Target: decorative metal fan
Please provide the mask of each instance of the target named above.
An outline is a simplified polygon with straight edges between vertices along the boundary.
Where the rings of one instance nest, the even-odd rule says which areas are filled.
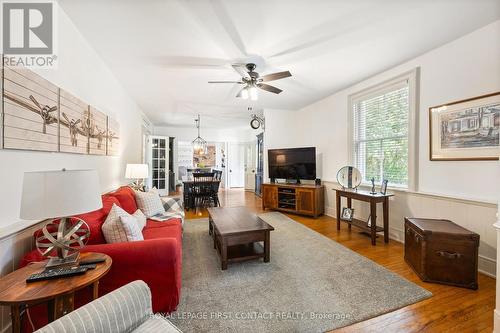
[[[263,83],[264,82],[273,81],[293,76],[289,71],[278,72],[261,76],[255,70],[257,66],[253,63],[248,63],[246,64],[233,64],[232,66],[235,71],[242,76],[241,81],[210,81],[207,83],[222,83],[241,84],[245,86],[240,90],[236,96],[245,99],[258,100],[258,88],[276,94],[282,93],[282,90],[276,87]]]

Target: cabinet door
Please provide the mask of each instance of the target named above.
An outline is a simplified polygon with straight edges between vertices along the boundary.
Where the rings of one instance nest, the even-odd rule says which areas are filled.
[[[314,190],[306,189],[298,189],[296,190],[297,196],[296,195],[297,201],[297,209],[299,213],[308,214],[314,215],[315,210],[314,203],[315,202],[314,197]]]
[[[263,206],[266,208],[270,208],[272,209],[277,208],[278,204],[278,194],[277,187],[273,186],[264,186],[262,187],[263,191],[263,195],[262,198],[263,202]]]

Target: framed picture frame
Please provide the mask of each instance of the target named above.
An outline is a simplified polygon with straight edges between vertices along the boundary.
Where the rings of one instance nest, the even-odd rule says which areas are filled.
[[[383,180],[381,185],[380,192],[381,194],[385,195],[387,191],[388,181],[389,180]]]
[[[345,206],[342,210],[341,219],[345,221],[352,221],[353,219],[354,209],[346,207]]]
[[[429,108],[430,161],[463,161],[498,160],[500,124],[500,92],[448,103]]]

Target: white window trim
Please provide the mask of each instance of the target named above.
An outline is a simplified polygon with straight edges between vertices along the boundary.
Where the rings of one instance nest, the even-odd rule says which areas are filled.
[[[408,81],[409,93],[409,119],[408,148],[409,150],[408,155],[409,159],[408,164],[408,189],[389,185],[389,188],[394,188],[399,190],[418,191],[418,159],[419,155],[418,130],[418,121],[419,99],[420,67],[417,68],[380,83],[367,88],[348,96],[348,156],[350,165],[354,165],[354,121],[353,106],[357,100],[375,95],[381,91],[386,89],[403,81]],[[369,185],[364,182],[363,185]]]

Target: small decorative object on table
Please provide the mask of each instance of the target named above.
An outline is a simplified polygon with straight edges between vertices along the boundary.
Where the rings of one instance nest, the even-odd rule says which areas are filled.
[[[352,166],[344,166],[338,171],[337,176],[337,180],[340,185],[341,185],[343,190],[348,189],[357,189],[357,188],[361,183],[362,179],[360,171],[356,168]]]
[[[342,212],[341,219],[347,221],[352,221],[354,212],[354,209],[346,207],[345,206],[342,210]]]
[[[376,190],[375,189],[375,179],[373,178],[371,178],[371,181],[372,185],[371,192],[369,193],[373,194],[377,194]]]
[[[26,172],[24,176],[20,215],[20,219],[31,220],[53,219],[42,228],[42,234],[37,236],[36,245],[41,254],[50,258],[47,267],[72,264],[79,259],[79,250],[87,243],[90,233],[89,228],[83,220],[73,217],[68,217],[97,210],[102,207],[98,175],[96,170],[64,170],[57,171]]]
[[[386,194],[387,190],[388,180],[383,180],[382,184],[381,185],[381,189],[380,193],[384,195]]]
[[[127,164],[126,168],[125,177],[127,179],[134,179],[136,180],[129,186],[138,191],[145,191],[144,179],[149,177],[149,169],[147,164]]]

